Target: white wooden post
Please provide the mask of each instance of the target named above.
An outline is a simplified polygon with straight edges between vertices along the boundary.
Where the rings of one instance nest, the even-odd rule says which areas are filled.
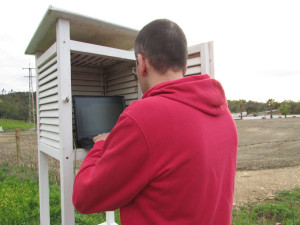
[[[106,222],[99,224],[100,225],[117,225],[119,224],[115,223],[115,218],[114,211],[107,211],[106,214]]]
[[[39,179],[39,188],[40,218],[40,222],[41,224],[50,225],[50,214],[49,195],[49,178],[48,159],[48,155],[41,151],[41,148],[38,144],[38,157]],[[36,112],[37,118],[37,125],[36,129],[37,133],[37,142],[39,145],[39,132],[40,134],[39,124],[40,120],[39,115],[39,98],[38,100],[39,92],[38,84],[39,82],[39,77],[37,73],[36,80],[36,102],[37,114]],[[40,56],[42,54],[41,52],[37,52],[35,56],[35,64],[37,68],[37,60]],[[37,69],[36,67],[36,71],[38,71]]]
[[[48,159],[46,154],[41,151],[38,151],[38,155],[39,159],[38,158],[39,168],[39,189],[40,209],[40,223],[44,225],[50,225],[50,216],[49,197],[49,185],[48,166]]]
[[[213,42],[206,42],[208,43],[201,44],[200,52],[201,56],[200,55],[201,61],[201,74],[209,74],[213,79],[214,77],[214,68],[213,51]]]
[[[214,51],[213,42],[208,42],[207,45],[208,43],[209,53],[209,58],[210,74],[213,79],[215,76],[214,61]]]
[[[72,107],[71,84],[71,70],[70,47],[70,21],[62,19],[58,19],[56,26],[57,54],[58,83],[58,93],[59,115],[59,135],[60,149],[62,152],[62,156],[60,160],[61,193],[61,207],[62,223],[63,225],[70,224],[75,224],[75,220],[74,209],[72,202],[73,180],[73,161],[72,128]]]

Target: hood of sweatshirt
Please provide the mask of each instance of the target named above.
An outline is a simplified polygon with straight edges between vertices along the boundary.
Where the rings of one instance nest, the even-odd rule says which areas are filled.
[[[146,92],[142,97],[145,98],[158,95],[172,100],[177,101],[211,115],[216,116],[223,114],[228,108],[227,102],[224,91],[221,84],[215,79],[211,79],[209,75],[205,74],[206,75],[198,75],[187,77],[181,79],[170,81],[164,82],[153,87]]]

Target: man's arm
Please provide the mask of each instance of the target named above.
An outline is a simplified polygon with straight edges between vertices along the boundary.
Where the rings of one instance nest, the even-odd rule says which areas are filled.
[[[106,141],[102,140],[97,141],[84,160],[74,182],[73,193],[73,204],[78,211],[85,214],[118,209],[126,205],[136,197],[144,188],[149,183],[150,171],[148,145],[142,132],[134,120],[123,114],[122,115],[116,126],[107,138]]]

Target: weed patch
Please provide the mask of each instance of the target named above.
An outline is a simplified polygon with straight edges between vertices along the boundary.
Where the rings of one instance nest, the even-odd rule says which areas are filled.
[[[9,175],[7,166],[0,169],[0,180],[1,178],[0,187],[0,196],[1,194],[0,203],[0,224],[38,224],[39,214],[39,204],[38,187],[37,182],[27,178],[20,180],[17,176]]]
[[[31,225],[40,224],[39,205],[39,201],[38,178],[36,172],[30,170],[30,168],[13,166],[5,164],[0,166],[0,224],[33,224]],[[51,224],[57,225],[61,223],[60,189],[60,186],[50,181],[49,189],[50,217]],[[75,211],[75,222],[80,225],[93,224],[98,224],[105,221],[105,213],[86,215],[81,214]],[[119,218],[119,212],[117,212],[117,218]],[[117,220],[118,224],[120,224],[120,219]]]
[[[300,225],[300,187],[295,189],[282,191],[276,194],[274,200],[266,200],[265,202],[257,204],[258,203],[250,203],[246,206],[240,207],[233,210],[232,223],[236,225],[253,224],[272,224],[281,223],[282,225],[287,224],[291,224]]]

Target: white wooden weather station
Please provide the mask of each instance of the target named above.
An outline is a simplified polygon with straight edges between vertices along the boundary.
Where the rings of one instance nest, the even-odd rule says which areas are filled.
[[[75,225],[74,208],[72,202],[72,194],[74,177],[73,172],[74,160],[83,160],[88,151],[81,149],[75,149],[73,139],[76,127],[73,110],[72,95],[109,96],[119,95],[124,96],[126,105],[142,97],[136,76],[132,73],[132,69],[135,65],[135,58],[133,48],[138,31],[85,16],[63,10],[50,6],[33,36],[24,54],[35,55],[36,76],[37,120],[39,175],[40,217],[40,224],[45,225],[50,224],[48,162],[48,156],[60,161],[61,206],[62,224]],[[209,42],[189,47],[189,52],[187,76],[207,73],[214,77],[213,52],[213,43]],[[106,212],[106,225],[116,224],[114,218],[114,212]]]

